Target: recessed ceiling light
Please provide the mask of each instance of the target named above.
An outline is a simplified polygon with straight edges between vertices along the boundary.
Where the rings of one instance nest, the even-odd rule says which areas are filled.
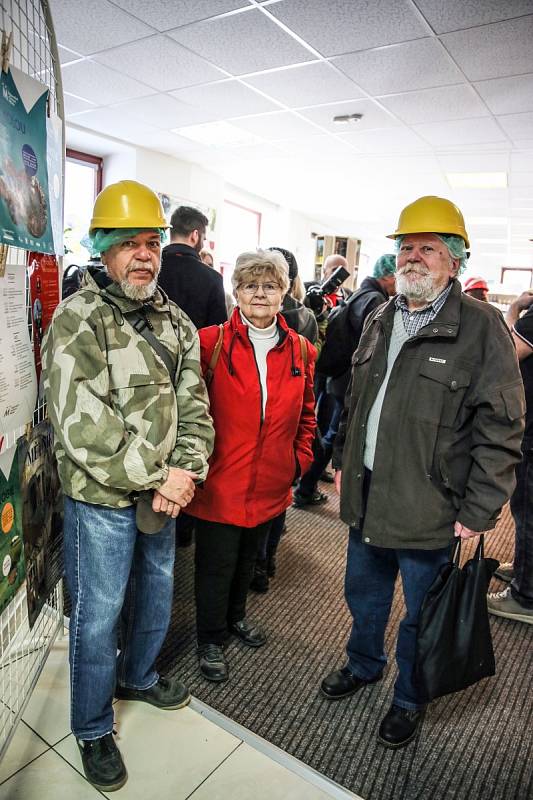
[[[191,140],[204,145],[219,147],[230,145],[245,145],[262,143],[263,141],[259,136],[224,121],[218,121],[172,129],[172,132]]]
[[[485,172],[457,173],[449,172],[445,174],[448,182],[452,188],[507,188],[507,172]]]
[[[363,114],[359,113],[355,113],[351,114],[339,115],[333,117],[333,122],[336,124],[341,124],[356,123],[363,118]]]

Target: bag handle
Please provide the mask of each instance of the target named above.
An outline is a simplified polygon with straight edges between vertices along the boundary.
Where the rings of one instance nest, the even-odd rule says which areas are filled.
[[[456,537],[453,544],[451,561],[458,566],[460,565],[461,555],[461,537]],[[479,561],[484,558],[484,534],[480,532],[479,539],[473,558],[473,560]]]
[[[220,323],[218,337],[209,362],[204,378],[208,387],[213,379],[215,369],[219,358],[223,343],[224,325]]]
[[[304,336],[298,334],[300,346],[301,355],[304,366],[304,371],[308,370],[307,369],[308,361],[308,355],[307,342]]]

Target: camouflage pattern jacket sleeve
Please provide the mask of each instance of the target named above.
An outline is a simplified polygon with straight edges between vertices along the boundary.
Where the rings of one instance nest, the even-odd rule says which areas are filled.
[[[96,273],[87,273],[84,288],[58,306],[43,342],[44,384],[50,418],[54,428],[59,472],[65,494],[81,501],[115,507],[131,505],[131,493],[162,486],[166,464],[193,469],[201,480],[207,473],[207,460],[212,450],[214,435],[205,386],[200,372],[198,335],[190,320],[160,292],[144,306],[155,335],[177,361],[176,383],[173,387],[167,368],[152,347],[123,317],[123,313],[141,305],[124,297],[119,287]]]

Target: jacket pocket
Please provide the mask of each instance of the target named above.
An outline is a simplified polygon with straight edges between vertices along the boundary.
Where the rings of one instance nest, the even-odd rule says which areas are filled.
[[[525,399],[520,387],[515,386],[513,387],[507,387],[502,389],[501,392],[506,414],[510,421],[515,421],[524,416],[526,412]]]
[[[453,363],[449,365],[427,360],[422,363],[419,370],[419,379],[416,386],[416,394],[413,398],[415,412],[413,416],[417,419],[448,427],[453,426],[464,400],[466,392],[471,380],[471,375],[467,370],[456,367]]]

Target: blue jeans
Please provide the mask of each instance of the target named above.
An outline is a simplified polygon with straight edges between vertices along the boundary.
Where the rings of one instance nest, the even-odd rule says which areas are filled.
[[[87,740],[95,739],[113,731],[112,703],[116,681],[124,686],[144,690],[155,684],[159,677],[154,668],[154,663],[163,643],[169,624],[172,600],[175,539],[173,521],[169,521],[160,533],[148,535],[138,532],[135,520],[136,506],[117,509],[84,503],[65,496],[64,545],[66,579],[72,602],[70,627],[71,727],[76,738]],[[121,650],[117,659],[117,641],[119,624],[121,633]]]
[[[396,659],[399,673],[394,687],[393,703],[403,708],[417,710],[425,706],[413,680],[418,618],[424,597],[442,565],[450,560],[450,547],[436,550],[402,549],[389,549],[376,547],[362,543],[361,530],[350,528],[345,583],[345,598],[353,618],[353,624],[347,647],[348,667],[354,675],[366,681],[380,677],[387,662],[384,650],[384,638],[392,603],[396,578],[400,571],[407,613],[400,624],[396,650]]]
[[[510,506],[516,529],[515,538],[514,577],[511,586],[512,597],[525,608],[533,609],[533,453],[531,440],[523,440],[523,458],[516,468],[517,485],[510,502]]]

